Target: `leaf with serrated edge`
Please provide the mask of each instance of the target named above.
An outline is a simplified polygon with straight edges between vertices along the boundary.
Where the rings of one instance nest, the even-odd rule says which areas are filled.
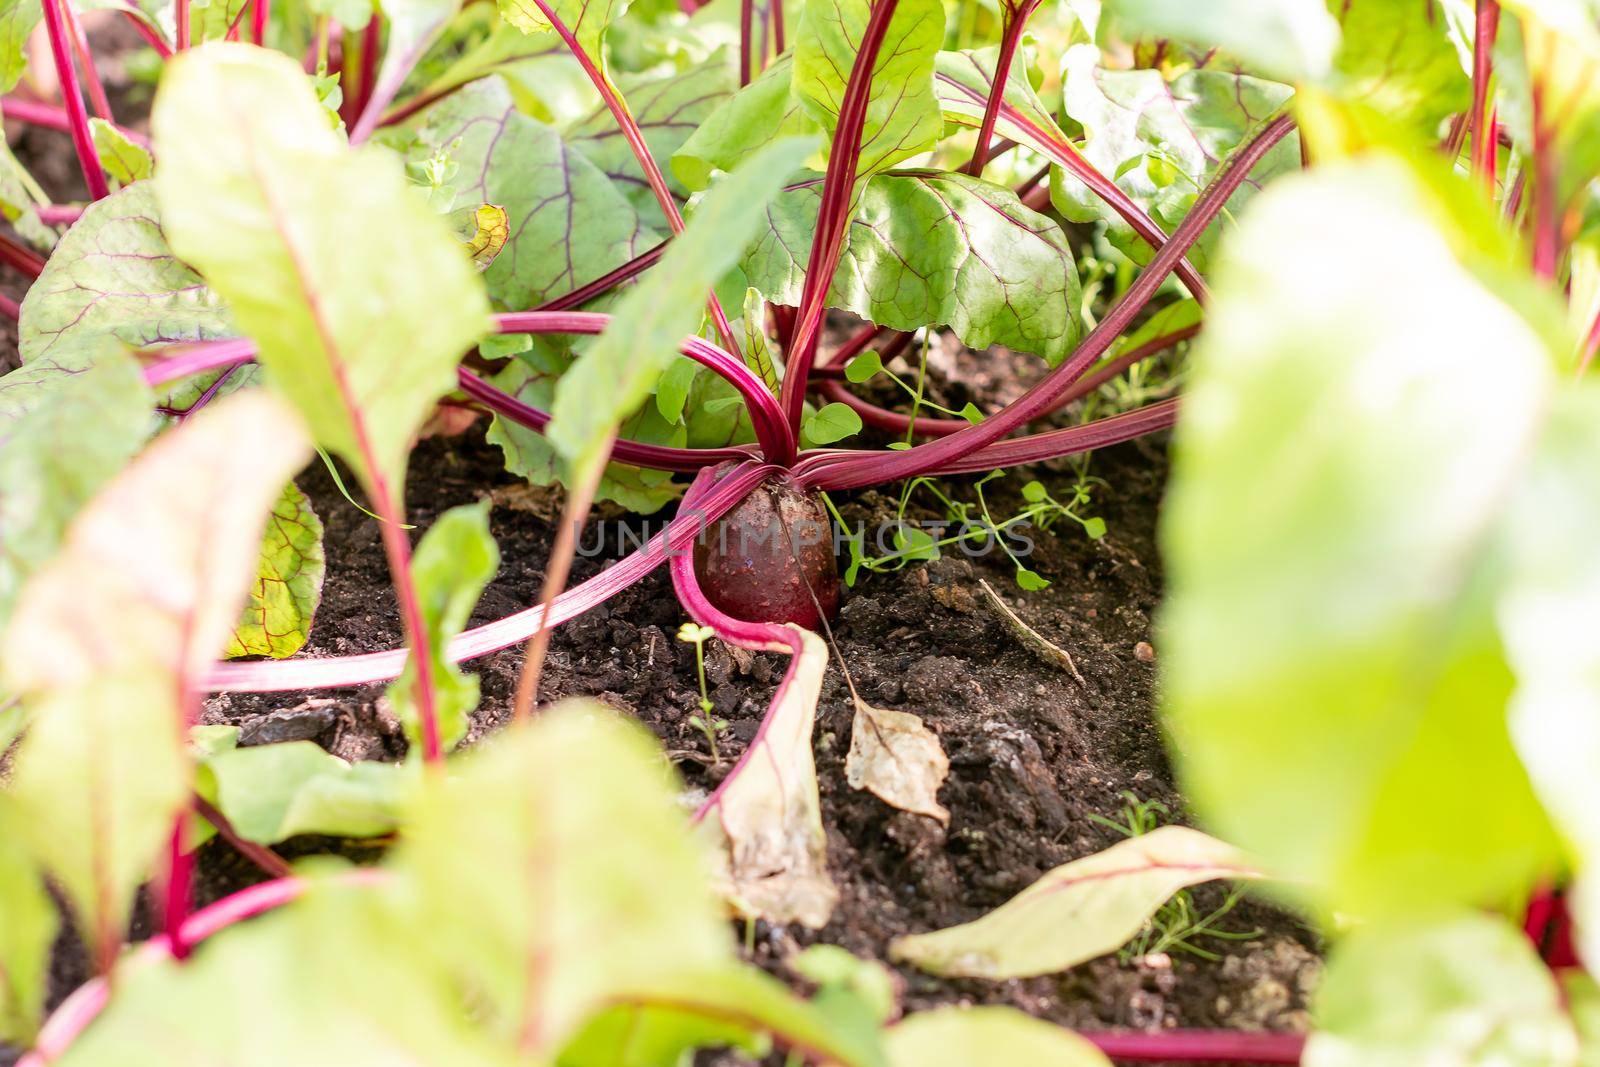
[[[47,357],[0,378],[0,627],[4,622],[24,582],[55,553],[70,519],[136,452],[153,429],[152,397],[135,360],[109,339],[102,346],[75,351],[69,367]]]
[[[489,329],[488,307],[481,280],[446,225],[409,186],[392,151],[372,146],[350,151],[328,124],[311,84],[296,62],[280,54],[239,44],[215,43],[182,54],[168,66],[151,119],[160,166],[155,182],[165,229],[174,249],[228,299],[241,329],[255,339],[271,381],[299,407],[319,444],[339,454],[359,472],[370,494],[398,508],[409,445],[438,398],[455,386],[455,369],[465,349]]]
[[[1503,919],[1482,914],[1448,913],[1430,921],[1362,927],[1335,947],[1316,995],[1316,1027],[1300,1060],[1304,1067],[1411,1067],[1424,1063],[1441,1067],[1577,1067],[1578,1038],[1562,1007],[1557,984],[1525,935]]]
[[[283,658],[293,655],[307,642],[321,594],[324,575],[323,526],[307,498],[292,481],[286,484],[268,520],[255,576],[249,588],[246,604],[225,650],[224,657],[255,655]]]
[[[1039,354],[1054,365],[1073,348],[1081,332],[1076,310],[1080,300],[1077,266],[1063,231],[1054,221],[1025,207],[1009,189],[962,174],[917,170],[891,172],[874,177],[863,189],[827,299],[829,306],[844,308],[884,327],[913,331],[930,322],[947,324],[966,345],[981,349],[996,344]],[[814,181],[786,189],[767,209],[766,230],[741,262],[749,281],[776,302],[797,305],[799,301],[821,196],[821,183]]]
[[[969,1067],[973,1064],[1025,1064],[1029,1067],[1111,1067],[1110,1061],[1096,1047],[1071,1032],[1008,1007],[946,1007],[914,1014],[885,1031],[885,1044],[890,1067]]]
[[[730,270],[755,234],[770,200],[813,146],[811,139],[793,138],[773,143],[750,157],[701,199],[683,232],[673,239],[658,265],[620,300],[608,329],[577,360],[557,384],[548,438],[571,463],[583,462],[612,428],[645,401],[660,375],[675,356],[683,337],[699,327],[706,292]]]
[[[485,586],[497,573],[500,556],[488,525],[489,499],[456,507],[443,513],[418,543],[411,567],[427,631],[436,693],[440,743],[446,752],[466,734],[468,714],[476,707],[479,696],[478,676],[463,673],[446,655],[447,646],[465,626]],[[414,706],[415,676],[410,663],[387,690],[388,696],[411,741],[420,752],[420,722]]]
[[[951,813],[937,801],[937,792],[948,774],[949,762],[936,735],[913,713],[872,707],[857,696],[855,700],[855,714],[845,768],[847,782],[852,788],[866,789],[894,807],[929,816],[947,825]]]
[[[503,79],[492,76],[473,83],[425,110],[415,122],[420,147],[412,152],[413,159],[447,151],[456,171],[447,186],[454,192],[453,209],[492,203],[506,210],[509,229],[506,245],[484,273],[484,281],[497,306],[519,311],[598,279],[649,248],[657,237],[622,193],[589,159],[550,128],[520,113]]]
[[[827,923],[839,895],[827,872],[826,845],[812,747],[816,708],[828,659],[828,648],[819,635],[791,626],[800,635],[802,646],[757,737],[701,814],[703,832],[717,844],[715,878],[720,891],[736,910],[777,923],[797,922],[816,930]]]
[[[1167,826],[1117,844],[1097,854],[1055,868],[1004,905],[973,922],[930,933],[897,938],[891,945],[891,957],[938,975],[1003,979],[1054,973],[1116,950],[1132,938],[1173,894],[1184,888],[1216,879],[1253,879],[1262,875],[1253,862],[1236,848],[1187,827]]]
[[[944,37],[944,10],[938,0],[901,0],[892,16],[874,66],[857,163],[858,184],[872,174],[933,148],[944,130],[941,110],[932,85],[934,61]],[[831,131],[836,127],[849,76],[865,31],[871,6],[867,0],[807,0],[795,42],[792,90],[819,123]]]
[[[501,1038],[520,1039],[522,1055],[541,1063],[594,1012],[626,987],[666,979],[684,969],[720,965],[732,956],[731,933],[705,887],[704,861],[673,798],[675,789],[652,737],[611,711],[591,702],[571,701],[542,712],[535,722],[514,726],[463,757],[458,773],[429,776],[407,823],[408,831],[392,862],[397,874],[411,885],[412,913],[404,916],[414,952],[431,957],[434,973],[460,977],[473,991],[477,1024]]]
[[[268,512],[286,480],[310,455],[305,433],[293,411],[271,396],[252,391],[218,401],[158,440],[98,493],[72,520],[62,550],[25,586],[0,646],[3,683],[21,696],[34,721],[17,755],[12,790],[30,846],[63,887],[98,961],[107,963],[125,927],[132,894],[169,837],[173,817],[188,795],[179,725],[182,694],[194,692],[237,618]]]

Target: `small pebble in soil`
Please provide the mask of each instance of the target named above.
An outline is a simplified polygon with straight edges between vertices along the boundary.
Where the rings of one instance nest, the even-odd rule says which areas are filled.
[[[1149,642],[1141,641],[1136,643],[1133,650],[1135,658],[1142,662],[1148,663],[1153,662],[1156,657],[1155,650]]]

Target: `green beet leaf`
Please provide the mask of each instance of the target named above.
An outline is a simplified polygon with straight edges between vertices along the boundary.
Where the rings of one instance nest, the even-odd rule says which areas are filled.
[[[1110,1061],[1090,1043],[1068,1031],[1009,1007],[956,1008],[950,1007],[914,1014],[885,1032],[890,1067],[966,1067],[973,1064],[1027,1064],[1031,1067],[1110,1067]]]
[[[97,347],[61,352],[61,360],[47,356],[0,378],[0,626],[6,619],[24,582],[54,554],[72,517],[137,451],[153,429],[152,398],[135,361],[115,342],[107,340]]]
[[[0,644],[1,682],[21,697],[33,721],[17,753],[10,789],[19,827],[35,857],[64,889],[84,937],[101,965],[109,963],[125,929],[133,894],[170,836],[174,817],[189,797],[180,724],[191,713],[182,694],[195,692],[238,615],[269,511],[287,477],[305,461],[310,450],[296,414],[271,396],[252,391],[217,402],[161,438],[109,483],[73,518],[60,552],[25,585]]]
[[[835,443],[860,432],[863,425],[860,416],[846,404],[834,402],[826,405],[812,413],[804,420],[801,432],[807,446],[817,446]]]
[[[1321,80],[1331,72],[1340,37],[1340,27],[1322,0],[1213,0],[1207,3],[1191,3],[1184,0],[1112,0],[1105,11],[1127,35],[1180,40],[1204,49],[1216,47],[1247,70],[1272,79],[1296,83]]]
[[[1081,330],[1076,310],[1080,302],[1078,269],[1064,233],[1054,221],[1025,207],[1009,189],[963,174],[918,170],[881,173],[865,184],[828,297],[829,306],[845,308],[881,326],[911,331],[931,322],[947,324],[964,343],[980,349],[996,343],[1039,355],[1056,364],[1075,346]],[[766,228],[741,264],[751,283],[779,303],[798,305],[822,191],[821,183],[813,181],[784,190],[766,213]]]
[[[16,86],[27,67],[26,45],[43,16],[40,0],[0,0],[0,92],[8,92]]]
[[[476,82],[427,109],[416,121],[417,142],[409,152],[414,167],[432,158],[446,158],[453,171],[446,187],[453,196],[446,210],[492,203],[506,209],[510,231],[509,240],[482,277],[495,304],[509,310],[522,310],[591,282],[647,250],[658,239],[623,193],[581,150],[563,140],[554,130],[520,113],[503,78],[491,77]]]
[[[730,171],[754,151],[784,137],[817,135],[822,127],[791,88],[794,77],[793,53],[786,51],[748,85],[738,90],[707,116],[671,157],[671,170],[688,189],[698,190],[707,187],[715,170]]]
[[[1345,99],[1361,103],[1395,121],[1412,125],[1423,138],[1436,136],[1440,122],[1451,114],[1467,110],[1471,99],[1470,82],[1457,49],[1447,34],[1447,21],[1433,4],[1416,4],[1406,0],[1328,0],[1328,8],[1340,21],[1342,40],[1335,62],[1334,84]]]
[[[5,798],[0,796],[0,1041],[24,1045],[33,1039],[44,1006],[49,965],[58,924],[56,908],[47,891],[42,870],[23,842],[20,830],[13,825],[14,813]]]
[[[371,497],[399,506],[406,458],[412,439],[439,397],[453,387],[461,353],[489,328],[487,301],[477,271],[444,222],[407,185],[398,162],[386,148],[349,149],[328,125],[310,83],[297,64],[285,56],[241,45],[218,43],[184,54],[168,68],[151,118],[160,165],[155,183],[163,221],[173,248],[227,298],[241,329],[256,340],[271,380],[299,407],[318,443],[342,456],[360,475]]]
[[[125,186],[150,177],[153,171],[153,160],[147,148],[133,141],[116,126],[98,117],[90,118],[90,130],[105,173],[119,186]]]
[[[168,245],[152,184],[140,182],[90,205],[60,242],[22,301],[17,341],[22,360],[27,364],[78,345],[99,344],[107,335],[129,346],[233,337],[238,332],[225,302]],[[217,375],[201,375],[170,390],[163,401],[169,406],[184,409]]]
[[[727,962],[732,956],[731,935],[706,887],[705,859],[695,847],[652,738],[599,705],[574,702],[543,711],[535,722],[502,733],[463,758],[460,772],[427,780],[392,866],[408,886],[412,913],[403,916],[411,952],[475,990],[477,1025],[508,1043],[522,1039],[524,1053],[536,1059],[564,1047],[590,1015],[626,990]]]
[[[938,0],[901,0],[894,12],[875,63],[857,162],[857,184],[875,173],[933,148],[943,132],[942,113],[932,85],[933,66],[944,36],[944,10]],[[830,132],[835,129],[849,76],[863,37],[871,7],[868,0],[808,0],[795,40],[792,91],[812,117]]]
[[[572,363],[573,355],[538,336],[527,351],[520,353],[490,380],[497,387],[526,403],[548,411],[554,402],[556,384]],[[501,447],[508,470],[536,485],[555,485],[563,479],[560,458],[546,435],[496,414],[487,433],[488,441]],[[599,484],[596,498],[613,501],[633,511],[650,515],[679,496],[670,473],[608,462]],[[646,443],[682,447],[686,444],[685,427],[667,422],[654,404],[646,404],[620,424],[620,437]],[[585,339],[578,342],[579,347],[594,343]]]
[[[325,571],[323,525],[306,496],[292,481],[287,483],[269,517],[255,576],[249,588],[245,607],[223,654],[227,657],[254,655],[285,659],[301,649],[308,639],[321,594]]]
[[[602,71],[605,66],[602,43],[611,23],[626,11],[631,0],[546,0],[550,12],[573,35],[579,46]],[[535,0],[496,0],[502,19],[526,34],[542,34],[555,32],[553,23]]]
[[[1557,983],[1523,933],[1502,919],[1462,912],[1419,924],[1362,928],[1335,948],[1315,1000],[1315,1029],[1301,1062],[1307,1067],[1411,1067],[1422,1062],[1447,1067],[1577,1067],[1578,1045],[1572,1022],[1563,1013]]]
[[[582,467],[614,427],[643,403],[677,352],[683,338],[699,326],[706,292],[732,268],[756,233],[770,201],[813,146],[811,139],[793,138],[771,144],[749,158],[701,199],[683,233],[673,239],[660,263],[622,298],[605,333],[579,357],[557,384],[548,438],[569,463]]]
[[[1555,861],[1550,828],[1508,737],[1505,707],[1513,679],[1493,618],[1483,541],[1538,434],[1553,380],[1553,357],[1541,334],[1506,300],[1520,295],[1516,285],[1486,286],[1479,244],[1422,176],[1393,156],[1375,154],[1358,163],[1332,166],[1263,195],[1232,239],[1193,363],[1162,532],[1171,585],[1161,624],[1164,706],[1185,786],[1207,823],[1290,879],[1294,896],[1349,914],[1401,914],[1510,899]]]
[[[358,838],[392,833],[399,825],[400,816],[417,781],[417,769],[414,765],[372,762],[348,763],[307,740],[240,748],[228,748],[205,756],[197,769],[196,787],[245,839],[270,845],[303,833]]]
[[[620,88],[655,160],[669,161],[701,124],[729,98],[737,87],[736,53],[721,49],[708,60],[665,76],[625,81]],[[667,223],[632,150],[607,107],[600,106],[565,130],[566,140],[626,193],[635,210],[659,230],[666,231]],[[687,199],[690,189],[667,173],[669,188],[680,201]]]
[[[426,626],[435,687],[441,746],[446,752],[466,734],[469,713],[476,707],[479,695],[478,678],[461,672],[445,655],[448,644],[465,626],[483,590],[499,569],[499,551],[488,529],[489,500],[477,504],[459,506],[444,513],[425,534],[416,550],[411,567]],[[420,723],[414,703],[415,673],[410,663],[388,690],[388,696],[415,750],[420,751]]]
[[[1100,52],[1091,45],[1069,48],[1063,62],[1063,105],[1066,116],[1084,130],[1083,156],[1102,174],[1111,179],[1170,234],[1235,149],[1248,141],[1284,108],[1294,92],[1286,85],[1224,71],[1194,69],[1169,80],[1159,70],[1110,70],[1099,67]],[[1058,167],[1052,170],[1052,203],[1068,219],[1078,222],[1106,221],[1113,244],[1137,262],[1146,262],[1152,252],[1119,215],[1078,180]],[[1301,167],[1296,133],[1279,142],[1252,171],[1251,178],[1231,196],[1225,212],[1190,253],[1190,260],[1202,268],[1220,230],[1233,220],[1263,183]]]

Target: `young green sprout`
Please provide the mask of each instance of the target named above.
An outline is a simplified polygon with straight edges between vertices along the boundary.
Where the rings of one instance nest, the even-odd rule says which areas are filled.
[[[712,713],[714,706],[708,695],[704,655],[704,643],[717,635],[713,628],[686,621],[680,628],[677,635],[678,639],[694,646],[700,695],[699,711],[691,715],[689,722],[707,739],[713,764],[721,763],[717,736],[729,726],[727,720],[714,717]]]

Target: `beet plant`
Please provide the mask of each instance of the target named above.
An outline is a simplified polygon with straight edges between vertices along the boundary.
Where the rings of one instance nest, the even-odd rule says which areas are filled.
[[[30,1048],[23,1063],[405,1062],[669,1065],[713,1046],[831,1065],[1197,1061],[1573,1065],[1596,1056],[1593,922],[1600,594],[1600,408],[1585,376],[1600,341],[1600,15],[1588,0],[1252,0],[946,4],[933,0],[643,2],[394,0],[374,6],[190,0],[118,9],[163,61],[147,137],[117,123],[71,0],[14,0],[0,8],[0,77],[10,91],[26,73],[23,42],[40,21],[64,107],[8,95],[5,114],[69,134],[90,201],[54,204],[10,153],[0,156],[0,260],[33,280],[15,306],[21,366],[0,381],[0,727],[11,761],[0,803],[0,1038]],[[894,958],[935,975],[997,981],[1057,973],[1140,940],[1172,896],[1214,879],[1238,881],[1305,913],[1334,943],[1313,1034],[1070,1032],[1002,1008],[901,1013],[889,971],[821,944],[795,956],[808,998],[740,961],[727,915],[822,930],[836,906],[812,744],[841,589],[834,497],[1076,456],[1177,427],[1163,532],[1171,588],[1161,628],[1164,722],[1205,832],[1167,825],[1061,866],[982,919],[896,940]],[[687,818],[642,731],[592,702],[537,707],[549,633],[666,565],[697,651],[702,727],[720,764],[703,656],[707,639],[789,658],[760,727]],[[414,441],[463,413],[484,416],[512,474],[564,492],[540,602],[481,626],[468,621],[501,562],[484,503],[449,509],[412,543],[403,490]],[[404,648],[304,657],[325,574],[321,521],[293,479],[313,461],[344,472],[379,529]],[[206,693],[319,690],[382,683],[410,747],[404,763],[347,763],[306,740],[243,746],[236,729],[199,724]],[[918,715],[869,705],[841,663],[854,703],[847,782],[918,818],[950,822],[938,795],[951,761]],[[1033,383],[993,411],[930,398],[925,347],[940,335],[1039,357]],[[568,582],[581,531],[599,502],[675,514],[645,545],[585,582]],[[457,756],[480,696],[464,661],[525,644],[511,726]],[[195,911],[194,853],[215,833],[273,878]],[[291,868],[272,846],[304,834],[397,838],[378,867],[319,857]],[[43,1019],[50,953],[64,914],[97,972]],[[1027,514],[1074,517],[1090,495],[1083,479],[1070,505],[1031,483]],[[1177,348],[1168,388],[1111,389]],[[159,917],[156,936],[127,945],[142,886]],[[1076,675],[1071,658],[1010,613],[1022,641]],[[889,564],[854,545],[846,578]],[[981,491],[978,531],[1004,534]],[[1555,934],[1570,905],[1577,950]],[[1025,590],[1045,582],[1012,556]]]

